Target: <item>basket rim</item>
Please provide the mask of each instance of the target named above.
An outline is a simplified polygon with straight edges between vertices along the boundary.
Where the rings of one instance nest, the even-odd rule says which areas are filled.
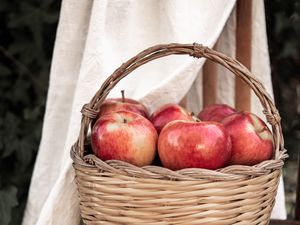
[[[258,176],[269,173],[273,170],[280,169],[283,165],[285,160],[288,156],[284,147],[284,143],[280,121],[280,116],[275,106],[271,97],[267,92],[261,82],[244,66],[240,62],[212,49],[197,43],[189,44],[184,44],[172,43],[170,44],[156,45],[141,52],[123,64],[111,74],[96,93],[89,103],[85,104],[81,110],[82,116],[80,132],[78,139],[72,147],[70,153],[74,163],[91,168],[96,168],[102,171],[130,176],[146,178],[161,179],[190,180],[198,179],[221,180],[227,180],[244,179],[249,177]],[[94,155],[85,155],[85,147],[89,126],[92,120],[96,117],[99,112],[99,107],[111,90],[118,82],[137,68],[153,60],[175,54],[181,55],[186,54],[198,58],[205,58],[222,65],[249,85],[259,99],[263,108],[263,112],[266,116],[267,122],[271,124],[275,151],[274,159],[264,161],[254,166],[236,165],[229,166],[216,170],[211,170],[199,168],[192,168],[173,171],[163,167],[150,165],[151,166],[138,167],[122,161],[114,160],[103,161]]]
[[[219,181],[236,180],[247,179],[268,174],[276,170],[280,170],[284,164],[284,160],[288,157],[285,150],[281,152],[280,159],[275,159],[267,160],[253,166],[239,165],[232,165],[215,170],[199,168],[188,168],[174,171],[164,167],[153,165],[138,167],[132,164],[118,160],[111,160],[103,161],[92,154],[86,155],[82,159],[73,145],[70,154],[73,161],[73,166],[81,166],[87,169],[95,169],[102,173],[104,172],[111,173],[118,175],[122,175],[139,178],[148,179],[177,180],[175,181],[192,181],[204,179],[214,181]]]

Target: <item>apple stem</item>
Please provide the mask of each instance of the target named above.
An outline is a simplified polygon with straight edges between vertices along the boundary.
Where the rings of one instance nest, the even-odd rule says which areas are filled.
[[[199,118],[195,117],[195,121],[197,122],[201,122],[201,120]]]
[[[121,90],[122,100],[122,102],[125,102],[125,91],[123,90]]]
[[[123,122],[126,123],[127,123],[127,121],[124,117]]]
[[[201,120],[200,119],[196,117],[194,112],[191,112],[191,115],[193,119],[197,122],[201,122]]]

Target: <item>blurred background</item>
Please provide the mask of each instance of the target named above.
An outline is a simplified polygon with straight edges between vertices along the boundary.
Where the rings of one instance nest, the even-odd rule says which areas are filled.
[[[13,225],[20,224],[22,219],[32,172],[40,140],[47,93],[50,66],[61,2],[57,0],[25,0],[21,1],[13,0],[1,0],[0,7],[0,115],[0,225]],[[275,101],[281,115],[286,147],[290,156],[284,169],[284,175],[286,195],[286,204],[289,218],[293,217],[293,211],[295,206],[296,188],[298,151],[300,150],[300,0],[265,0],[266,17]]]

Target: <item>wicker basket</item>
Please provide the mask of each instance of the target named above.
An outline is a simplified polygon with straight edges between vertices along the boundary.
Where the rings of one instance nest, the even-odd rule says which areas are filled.
[[[76,174],[76,178],[80,200],[81,215],[85,224],[127,224],[134,225],[139,224],[164,225],[168,224],[177,225],[198,225],[202,224],[209,225],[233,225],[268,224],[273,206],[282,167],[287,156],[283,144],[283,140],[279,114],[272,100],[261,83],[242,65],[237,61],[222,54],[199,44],[168,44],[166,45],[158,45],[147,49],[123,64],[107,79],[89,103],[84,105],[82,109],[82,115],[81,128],[78,140],[71,149],[71,155]],[[250,86],[261,102],[266,119],[272,126],[275,149],[274,159],[266,161],[254,166],[245,166],[235,165],[217,170],[195,169],[185,169],[178,171],[172,171],[162,167],[154,166],[147,166],[140,168],[124,162],[115,160],[102,161],[91,154],[87,154],[89,148],[87,134],[92,119],[96,117],[100,105],[107,96],[110,90],[123,78],[140,66],[150,61],[173,54],[186,54],[198,58],[204,57],[222,65],[241,78]]]

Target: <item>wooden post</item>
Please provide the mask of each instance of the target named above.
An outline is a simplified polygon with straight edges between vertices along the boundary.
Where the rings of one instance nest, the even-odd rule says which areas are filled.
[[[217,93],[217,64],[207,59],[203,67],[203,108],[210,104],[212,104],[216,103]]]
[[[252,0],[237,0],[237,9],[236,16],[237,14],[236,41],[236,57],[238,61],[239,61],[244,65],[250,70],[251,68],[251,57],[252,23]],[[240,79],[236,77],[235,84],[235,107],[239,110],[243,110],[250,111],[251,107],[251,95],[250,88]]]

